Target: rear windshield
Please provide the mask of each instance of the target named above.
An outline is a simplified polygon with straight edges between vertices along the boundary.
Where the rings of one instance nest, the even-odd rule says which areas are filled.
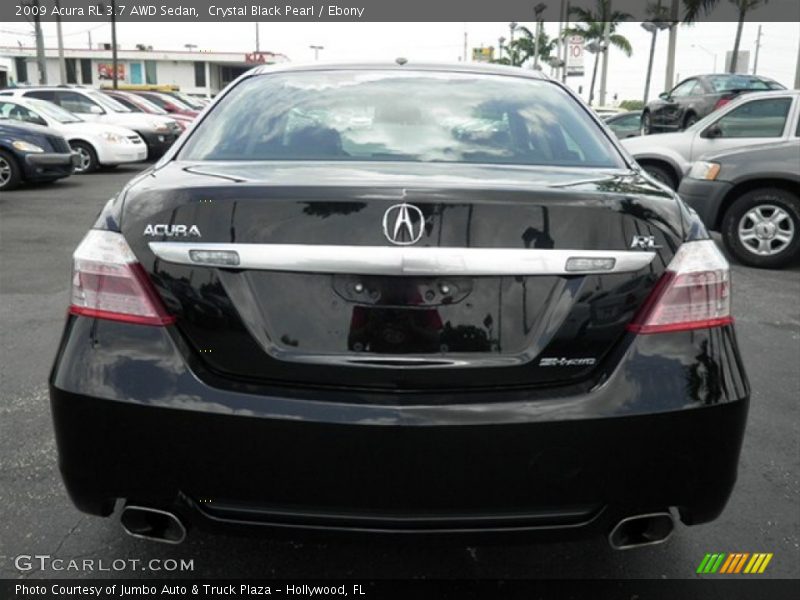
[[[717,75],[708,77],[710,82],[716,92],[720,92],[738,90],[779,90],[786,88],[775,81],[761,79],[761,78],[743,75]]]
[[[195,131],[180,155],[181,159],[226,161],[281,160],[448,162],[589,167],[620,167],[625,166],[617,150],[578,102],[552,82],[509,76],[436,72],[354,71],[295,72],[256,76],[242,81],[222,99]]]

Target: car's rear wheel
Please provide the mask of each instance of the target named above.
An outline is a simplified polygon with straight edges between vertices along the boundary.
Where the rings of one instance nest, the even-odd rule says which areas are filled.
[[[692,126],[698,121],[698,116],[693,113],[689,113],[685,118],[683,124],[683,129],[685,130]]]
[[[4,151],[0,151],[0,191],[8,191],[17,187],[21,180],[19,168],[13,156]]]
[[[81,174],[91,173],[99,168],[99,163],[97,155],[92,146],[85,142],[78,141],[74,141],[70,143],[70,145],[74,151],[78,153],[79,157],[79,161],[75,168],[75,172]]]
[[[786,266],[800,254],[800,200],[796,195],[779,188],[760,188],[743,194],[730,206],[723,219],[722,232],[725,246],[738,261],[746,265],[761,268],[780,268]]]
[[[656,180],[674,190],[678,188],[678,184],[675,177],[668,167],[656,164],[642,164],[642,168]]]

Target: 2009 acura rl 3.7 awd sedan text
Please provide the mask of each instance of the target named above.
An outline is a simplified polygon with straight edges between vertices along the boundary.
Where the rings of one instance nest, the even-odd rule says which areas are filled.
[[[563,85],[532,72],[492,67],[415,66],[398,59],[397,64],[258,68],[233,82],[163,160],[131,181],[105,208],[75,252],[70,312],[51,378],[51,396],[61,470],[72,500],[84,512],[108,516],[123,499],[122,524],[133,535],[180,542],[189,523],[210,527],[245,526],[292,532],[540,536],[603,533],[616,548],[658,542],[670,535],[677,517],[686,524],[706,523],[720,514],[734,485],[750,394],[731,320],[729,267],[699,220],[674,194],[642,172],[597,118]]]

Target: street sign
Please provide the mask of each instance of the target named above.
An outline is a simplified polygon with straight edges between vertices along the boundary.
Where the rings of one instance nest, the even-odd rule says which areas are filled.
[[[567,44],[567,76],[584,76],[584,37],[576,35],[568,37]]]
[[[479,47],[472,49],[472,62],[492,62],[494,55],[494,47]]]

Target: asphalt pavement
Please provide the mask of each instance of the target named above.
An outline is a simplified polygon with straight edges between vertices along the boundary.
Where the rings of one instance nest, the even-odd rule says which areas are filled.
[[[69,502],[58,474],[46,382],[61,332],[69,297],[71,254],[105,202],[141,167],[120,167],[115,170],[70,178],[54,184],[28,187],[0,194],[0,491],[0,578],[77,577],[148,577],[405,578],[692,578],[706,552],[771,552],[775,555],[763,577],[800,577],[800,304],[800,267],[782,271],[765,271],[733,266],[734,310],[741,349],[752,387],[751,409],[736,489],[723,515],[714,523],[693,527],[679,525],[675,535],[663,545],[623,552],[612,551],[604,540],[512,546],[475,546],[273,541],[258,537],[232,537],[192,531],[184,545],[170,546],[129,538],[120,528],[117,515],[106,519],[81,514]],[[192,559],[193,572],[136,570],[114,571],[78,570],[29,569],[15,558],[21,555],[47,555],[53,558],[104,561],[107,567],[113,560]]]

